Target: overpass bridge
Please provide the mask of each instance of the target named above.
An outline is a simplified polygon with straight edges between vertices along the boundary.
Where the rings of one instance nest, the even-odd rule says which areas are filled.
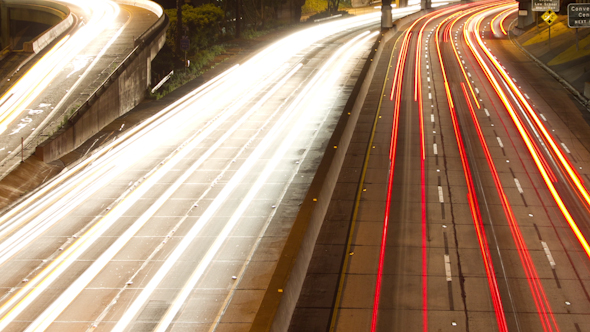
[[[143,99],[151,82],[151,71],[150,62],[163,45],[168,21],[160,6],[150,1],[131,1],[121,0],[112,5],[105,1],[87,2],[52,1],[36,0],[27,2],[3,0],[3,23],[9,26],[7,31],[11,32],[10,27],[26,19],[36,24],[43,22],[51,26],[26,44],[23,50],[12,50],[4,63],[12,68],[4,70],[7,77],[2,82],[6,92],[1,101],[0,172],[4,177],[24,159],[36,152],[43,159],[49,162],[48,155],[37,148],[45,141],[52,142],[63,131],[73,126],[76,121],[71,118],[75,115],[79,117],[93,105],[106,105],[100,100],[110,100],[109,108],[98,115],[90,111],[97,120],[90,123],[103,126],[135,106]],[[86,124],[83,130],[77,128],[76,139],[60,140],[60,149],[51,148],[54,153],[63,153],[64,143],[71,148],[83,139],[85,130],[94,130],[98,128]],[[5,34],[6,39],[11,40],[10,34]],[[27,81],[27,74],[33,78]]]

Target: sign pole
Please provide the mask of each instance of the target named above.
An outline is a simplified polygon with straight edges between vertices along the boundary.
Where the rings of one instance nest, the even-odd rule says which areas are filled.
[[[579,42],[578,35],[578,30],[580,29],[576,28],[576,51],[579,51],[579,45],[578,40]]]
[[[551,48],[551,41],[550,43],[551,39],[551,25],[549,25],[549,27],[548,34],[549,34],[548,38],[549,48]]]

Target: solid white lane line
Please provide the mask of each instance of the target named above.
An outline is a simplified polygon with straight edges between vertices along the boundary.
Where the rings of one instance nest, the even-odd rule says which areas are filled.
[[[541,242],[548,260],[552,269],[555,269],[556,265],[556,264],[548,246],[546,242],[542,241]]]

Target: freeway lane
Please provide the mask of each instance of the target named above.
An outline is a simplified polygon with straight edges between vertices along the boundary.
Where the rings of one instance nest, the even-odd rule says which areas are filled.
[[[263,294],[292,221],[320,160],[331,131],[338,119],[357,70],[374,40],[379,20],[379,13],[334,21],[301,31],[267,48],[245,63],[212,80],[137,127],[130,129],[106,146],[63,173],[0,218],[0,261],[5,272],[0,277],[3,293],[0,304],[0,327],[8,331],[85,331],[220,330],[247,330]]]
[[[568,95],[544,73],[524,60],[504,33],[515,16],[514,2],[488,2],[482,1],[428,14],[397,38],[386,85],[391,91],[391,100],[382,100],[379,116],[374,127],[375,139],[368,147],[378,155],[365,163],[366,181],[361,183],[363,190],[357,198],[358,208],[357,226],[353,230],[349,265],[344,272],[345,281],[334,330],[344,331],[351,323],[363,330],[394,331],[407,329],[418,330],[511,331],[583,331],[587,326],[584,316],[590,309],[587,287],[589,259],[586,249],[590,218],[585,182],[589,150],[580,139],[589,128]],[[567,126],[571,118],[577,119],[576,126]],[[558,106],[549,104],[555,100],[564,101]],[[378,228],[382,239],[372,235]],[[391,150],[388,159],[382,152]]]
[[[0,126],[0,172],[3,176],[21,161],[21,138],[24,138],[26,158],[33,153],[36,146],[57,130],[64,118],[85,101],[114,69],[134,48],[134,40],[159,19],[156,14],[143,8],[126,5],[119,5],[111,1],[62,1],[65,5],[69,6],[76,20],[76,26],[65,36],[63,41],[45,54],[15,83],[7,93],[0,98],[2,119]]]

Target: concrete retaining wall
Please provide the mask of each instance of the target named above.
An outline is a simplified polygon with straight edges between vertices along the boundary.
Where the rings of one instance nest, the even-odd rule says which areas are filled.
[[[142,35],[136,42],[136,47],[105,81],[70,118],[66,127],[38,146],[35,153],[37,157],[46,162],[56,160],[75,149],[107,125],[139,104],[144,98],[151,83],[151,62],[158,52],[164,46],[169,21],[167,15],[162,15],[156,23],[148,30],[152,33]]]
[[[43,50],[47,46],[64,33],[71,28],[74,23],[74,19],[73,15],[69,14],[65,19],[53,27],[47,30],[42,34],[34,40],[23,44],[23,48],[25,52],[32,52],[36,54]]]
[[[163,14],[163,9],[161,6],[154,2],[149,0],[115,0],[116,3],[143,8],[147,10],[151,11],[157,15],[160,18]]]

